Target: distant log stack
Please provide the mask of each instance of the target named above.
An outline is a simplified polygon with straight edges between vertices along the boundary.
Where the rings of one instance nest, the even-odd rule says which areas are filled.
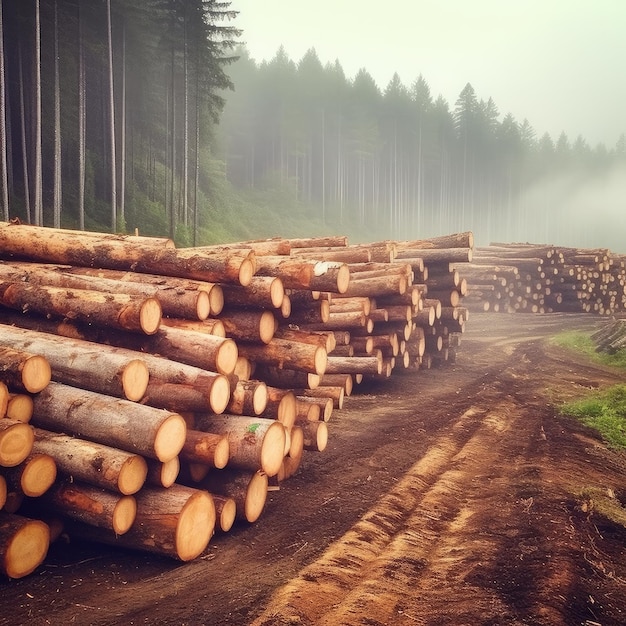
[[[466,302],[470,308],[483,311],[540,313],[565,312],[594,313],[601,315],[614,315],[626,312],[626,264],[623,256],[613,254],[607,249],[583,249],[531,244],[497,244],[476,248],[472,262],[454,265],[468,279],[469,293]]]
[[[42,228],[0,222],[0,373],[0,417],[0,453],[8,451],[0,464],[18,468],[0,474],[12,486],[31,453],[41,459],[26,475],[52,463],[60,476],[51,480],[48,468],[49,493],[28,511],[44,516],[47,509],[65,518],[69,534],[189,560],[203,552],[217,525],[223,533],[234,519],[256,522],[265,505],[269,482],[280,484],[297,470],[306,454],[324,451],[329,441],[329,420],[364,379],[386,379],[394,373],[453,361],[469,314],[461,302],[468,290],[464,275],[451,265],[473,260],[473,235],[469,233],[412,241],[349,245],[346,237],[265,240],[176,250],[171,240]],[[10,510],[19,511],[20,495],[12,490]],[[44,543],[39,527],[28,532],[41,547]],[[6,523],[22,538],[25,532],[19,522]],[[4,567],[10,576],[33,570]]]

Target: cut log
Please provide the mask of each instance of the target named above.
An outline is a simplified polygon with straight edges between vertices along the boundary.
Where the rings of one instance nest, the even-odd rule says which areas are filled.
[[[296,326],[305,325],[321,325],[322,329],[328,321],[330,314],[330,306],[328,300],[320,300],[309,305],[305,308],[297,308],[291,307],[291,311],[289,317],[289,323]]]
[[[48,551],[50,540],[50,532],[48,527],[44,522],[0,512],[0,569],[8,578],[21,578],[33,572],[37,567],[43,563]]]
[[[374,276],[370,278],[364,278],[352,277],[344,294],[347,296],[372,296],[390,294],[405,294],[409,285],[409,279],[403,274],[393,274],[391,275]]]
[[[260,311],[243,309],[239,310],[229,309],[219,317],[224,327],[226,335],[238,341],[243,341],[260,342],[266,344],[273,338],[276,327],[276,321],[272,312],[268,310]]]
[[[441,248],[474,248],[474,235],[470,230],[465,232],[452,234],[417,240],[396,242],[397,249],[410,248],[426,249]]]
[[[291,238],[287,239],[292,249],[307,248],[330,247],[337,248],[346,247],[348,244],[348,236],[326,236],[303,238]]]
[[[77,289],[68,289],[34,285],[16,282],[1,282],[0,287],[0,302],[5,306],[19,311],[32,310],[44,315],[50,315],[63,318],[67,317],[80,322],[118,329],[144,333],[150,336],[157,331],[161,322],[162,312],[160,302],[154,297],[147,298],[120,294],[109,294],[91,290]]]
[[[7,486],[5,478],[0,473],[0,512],[5,505],[7,498]]]
[[[0,346],[0,380],[13,390],[26,391],[30,393],[37,393],[46,387],[51,379],[51,370],[49,362],[43,356],[7,346]]]
[[[50,455],[53,459],[59,471],[87,483],[126,495],[133,495],[143,486],[147,475],[147,464],[143,457],[123,450],[70,436],[36,428],[33,452]]]
[[[337,357],[329,356],[326,370],[328,373],[341,374],[352,374],[356,373],[369,374],[380,374],[382,370],[382,358],[380,354],[376,356],[346,357]]]
[[[11,491],[17,490],[27,497],[38,497],[44,494],[52,485],[55,482],[57,474],[57,467],[54,458],[47,454],[36,452],[31,452],[26,459],[16,466],[0,469],[6,481],[7,489]]]
[[[302,429],[303,435],[303,446],[305,450],[320,451],[324,451],[326,448],[328,440],[328,429],[327,424],[323,421],[319,421],[315,422],[306,420],[296,421],[297,426]]]
[[[230,401],[226,409],[228,413],[239,415],[258,416],[265,410],[268,400],[267,386],[265,382],[257,380],[249,380],[247,381],[238,381],[233,387]]]
[[[185,461],[192,463],[200,463],[210,467],[221,469],[225,467],[229,461],[230,455],[230,443],[227,435],[188,429],[184,446],[180,453],[180,458]]]
[[[295,394],[289,389],[280,389],[275,387],[267,386],[267,402],[265,410],[259,416],[275,419],[284,425],[288,430],[292,427],[295,421],[296,415],[296,403]]]
[[[281,307],[285,291],[284,286],[281,279],[277,277],[261,276],[254,276],[249,284],[245,287],[238,285],[229,285],[225,284],[222,286],[224,298],[224,302],[228,308],[234,306],[257,307],[272,309]]]
[[[0,380],[0,419],[5,417],[7,414],[8,407],[10,395],[6,383]],[[17,421],[23,421],[22,419]]]
[[[101,542],[116,546],[156,553],[184,561],[189,561],[197,557],[205,550],[214,531],[216,518],[215,506],[211,497],[206,491],[175,484],[168,489],[144,488],[136,495],[137,511],[135,522],[126,534],[117,535],[112,531],[82,524],[72,526],[69,530],[70,534],[87,540]]]
[[[328,397],[312,397],[304,395],[296,396],[297,400],[303,403],[315,404],[319,406],[320,412],[318,419],[323,421],[328,422],[332,415],[334,406],[332,398]]]
[[[261,469],[269,476],[275,476],[280,468],[284,454],[286,436],[284,426],[278,421],[266,418],[228,415],[198,415],[196,419],[196,427],[203,431],[227,436],[230,449],[229,466],[242,469]]]
[[[234,498],[224,496],[216,494],[211,494],[216,508],[216,530],[224,533],[229,531],[232,527],[236,519],[237,509]]]
[[[111,294],[123,294],[143,298],[155,298],[159,301],[163,314],[188,319],[206,319],[211,312],[211,299],[208,291],[184,289],[177,289],[169,285],[161,286],[139,281],[135,282],[117,280],[100,276],[83,275],[69,271],[63,271],[63,266],[24,263],[0,264],[0,275],[2,279],[14,282],[22,281],[32,285],[54,287],[72,290],[88,290]]]
[[[5,467],[14,467],[24,461],[32,451],[34,440],[34,435],[33,428],[28,424],[5,418],[0,419],[0,466]]]
[[[318,386],[320,382],[320,376],[314,373],[293,369],[276,367],[271,365],[259,364],[255,370],[255,376],[264,381],[269,385],[283,389],[306,388],[314,388]]]
[[[262,345],[243,343],[239,344],[239,352],[251,360],[257,362],[316,374],[321,376],[326,369],[327,355],[326,350],[319,346],[273,338],[268,344]]]
[[[313,398],[330,398],[333,403],[333,407],[342,410],[345,396],[345,390],[343,386],[331,386],[323,385],[313,390],[309,389],[303,391],[304,395]]]
[[[137,507],[135,497],[131,495],[121,495],[86,484],[66,480],[57,482],[41,499],[41,505],[55,513],[93,526],[112,530],[116,535],[123,535],[130,529],[136,519]]]
[[[327,352],[331,352],[335,348],[336,344],[335,336],[332,331],[314,331],[304,330],[289,326],[280,326],[276,329],[275,336],[276,338],[305,343],[321,346],[325,348]]]
[[[55,381],[118,397],[124,397],[129,400],[137,401],[143,397],[148,383],[149,373],[145,363],[138,355],[131,356],[114,351],[105,346],[82,340],[72,339],[0,324],[0,346],[9,347],[41,355],[48,361]],[[89,371],[89,376],[84,375]]]
[[[169,488],[176,480],[179,474],[180,468],[180,462],[179,457],[176,457],[164,463],[153,459],[146,459],[147,465],[147,469],[146,484],[156,487],[160,487]]]
[[[110,240],[103,241],[97,238],[64,233],[60,229],[0,223],[0,253],[4,259],[25,258],[36,261],[143,272],[215,282],[232,282],[248,285],[255,271],[255,254],[249,250],[209,251],[199,252],[193,248],[181,249],[156,248],[128,241]]]
[[[345,396],[350,396],[352,393],[354,382],[353,376],[348,374],[333,374],[325,373],[321,380],[320,385],[324,387],[328,386],[333,387],[344,387]]]
[[[86,437],[96,442],[155,458],[164,462],[169,460],[178,454],[182,448],[185,438],[186,425],[184,420],[179,414],[146,406],[53,382],[34,398],[34,414],[32,422],[36,426],[52,430],[66,432],[79,437]]]
[[[320,421],[322,414],[320,404],[301,401],[296,395],[296,422],[304,420],[311,421]]]
[[[292,436],[292,442],[289,453],[285,457],[280,471],[277,476],[279,483],[295,474],[301,463],[304,449],[304,437],[302,428],[298,426],[294,426],[291,432]]]
[[[268,489],[268,476],[262,471],[251,472],[242,470],[232,470],[228,468],[218,473],[209,473],[201,484],[210,492],[235,499],[237,520],[253,523],[258,520],[266,504]]]

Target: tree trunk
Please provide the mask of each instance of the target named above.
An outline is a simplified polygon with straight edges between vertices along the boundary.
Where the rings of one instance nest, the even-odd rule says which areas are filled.
[[[96,442],[155,458],[164,462],[169,460],[179,453],[184,443],[186,428],[184,419],[178,414],[154,408],[53,382],[34,398],[34,425],[60,431],[64,431],[79,437],[87,437]]]
[[[130,296],[123,294],[108,294],[92,290],[78,289],[67,289],[26,284],[19,282],[0,282],[0,303],[16,310],[31,310],[46,315],[55,315],[59,317],[67,317],[81,322],[119,329],[140,332],[150,335],[156,333],[161,323],[161,307],[158,299],[150,297]]]
[[[77,339],[72,339],[18,328],[11,326],[0,325],[0,346],[9,347],[38,354],[45,358],[50,365],[52,377],[58,382],[117,397],[123,397],[132,401],[139,401],[144,395],[148,386],[149,372],[148,367],[137,353],[135,357],[118,354],[107,346]]]
[[[230,446],[229,466],[237,468],[255,470],[260,468],[269,476],[276,475],[281,466],[285,447],[285,429],[283,425],[275,420],[265,418],[228,415],[215,416],[211,415],[196,416],[196,425],[198,429],[207,432],[227,435]]]
[[[87,483],[126,495],[131,495],[139,491],[146,481],[147,469],[146,460],[139,455],[105,445],[58,433],[36,428],[33,451],[51,456],[54,460],[59,471]]]
[[[48,551],[50,539],[49,527],[43,522],[5,513],[0,511],[0,570],[10,578],[21,578],[33,572],[44,560]]]

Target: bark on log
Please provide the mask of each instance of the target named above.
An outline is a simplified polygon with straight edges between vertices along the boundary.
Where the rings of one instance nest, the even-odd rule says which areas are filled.
[[[223,533],[228,532],[232,527],[236,518],[236,503],[234,498],[224,496],[216,494],[211,494],[216,508],[216,531],[219,531]]]
[[[207,252],[197,252],[194,248],[180,249],[157,249],[153,246],[138,245],[134,242],[111,240],[103,241],[93,237],[82,237],[75,234],[66,234],[59,230],[51,228],[0,223],[0,254],[4,259],[23,258],[38,261],[151,273],[216,282],[232,282],[248,285],[255,270],[254,252],[246,250],[239,250]]]
[[[240,415],[257,416],[263,413],[267,405],[268,399],[267,386],[265,382],[257,380],[249,380],[247,381],[239,381],[235,384],[231,394],[231,398],[226,409],[230,414]]]
[[[52,377],[59,382],[118,397],[124,397],[129,400],[137,401],[143,397],[148,383],[149,373],[146,363],[135,355],[121,354],[102,345],[87,341],[62,337],[0,324],[0,346],[9,347],[44,356],[50,365]]]
[[[182,460],[192,463],[201,463],[207,466],[222,470],[228,463],[230,458],[230,445],[228,437],[224,434],[220,434],[208,432],[203,432],[199,430],[188,429],[184,446],[179,455]]]
[[[227,436],[230,448],[229,465],[236,468],[256,470],[260,468],[269,476],[275,476],[280,468],[284,454],[285,444],[285,429],[283,425],[275,420],[265,418],[230,415],[200,415],[195,417],[198,430]]]
[[[276,327],[276,321],[272,312],[268,310],[261,311],[251,310],[236,310],[230,309],[221,315],[220,319],[224,327],[227,337],[230,337],[237,341],[243,341],[260,342],[266,344],[273,338]]]
[[[320,410],[320,414],[318,419],[328,423],[332,415],[334,407],[333,399],[329,396],[319,397],[313,397],[305,395],[298,395],[296,397],[299,402],[313,404],[318,406]]]
[[[41,505],[50,511],[68,518],[93,526],[111,530],[118,535],[124,535],[131,527],[136,520],[137,506],[135,497],[131,495],[121,495],[86,484],[64,480],[57,483],[41,497]]]
[[[111,545],[161,554],[183,561],[189,561],[199,556],[206,548],[213,533],[216,519],[215,505],[210,494],[206,491],[175,484],[168,489],[144,488],[136,495],[137,511],[135,522],[125,535],[117,535],[113,532],[86,525],[73,525],[69,533],[88,540],[106,543]]]
[[[51,379],[51,368],[46,358],[40,355],[7,346],[0,346],[0,380],[13,390],[26,391],[30,393],[38,393],[48,385]]]
[[[267,386],[267,404],[265,409],[259,416],[275,419],[284,425],[288,430],[292,427],[295,421],[296,415],[296,404],[295,395],[291,389],[280,389],[275,387]]]
[[[470,230],[465,232],[452,234],[423,239],[410,241],[395,242],[398,249],[407,248],[429,249],[436,248],[474,248],[474,235]]]
[[[5,467],[13,467],[24,461],[32,451],[34,440],[34,435],[33,428],[28,424],[5,418],[0,419],[0,466]]]
[[[48,551],[50,540],[50,532],[48,527],[44,522],[10,514],[0,511],[0,571],[9,578],[21,578],[33,572],[44,560]]]
[[[7,414],[9,399],[9,392],[6,383],[0,380],[0,418],[4,418]],[[21,419],[17,421],[22,421]]]
[[[7,307],[22,311],[28,310],[35,311],[43,315],[51,315],[63,318],[67,317],[80,322],[152,335],[157,331],[161,322],[162,313],[159,301],[153,297],[147,298],[118,294],[108,294],[97,291],[80,289],[67,289],[33,285],[21,283],[1,282],[0,287],[0,303]]]
[[[260,345],[241,343],[239,347],[239,352],[251,360],[261,363],[322,375],[326,369],[327,355],[325,348],[308,344],[273,338],[268,344]]]
[[[285,294],[285,290],[282,280],[278,277],[258,276],[254,276],[251,281],[246,287],[235,285],[229,285],[225,284],[222,286],[224,298],[224,302],[227,308],[234,306],[252,306],[266,308],[280,308]]]
[[[302,330],[302,329],[283,326],[278,326],[274,335],[276,338],[281,339],[321,346],[325,348],[328,353],[332,351],[336,345],[335,334],[331,331],[326,331]]]
[[[268,476],[261,470],[253,472],[226,468],[218,473],[209,473],[201,483],[202,487],[213,493],[232,498],[236,501],[237,519],[251,523],[256,522],[262,513],[266,503],[268,490]]]
[[[184,420],[179,414],[142,405],[53,382],[35,397],[33,424],[48,429],[67,432],[79,437],[86,437],[96,442],[145,455],[166,462],[179,453],[184,443],[186,427]]]
[[[156,487],[161,487],[168,488],[174,484],[179,474],[180,468],[180,460],[178,456],[164,463],[153,459],[146,459],[147,469],[146,484]]]
[[[146,460],[139,455],[105,445],[58,433],[36,428],[33,449],[35,453],[47,454],[53,458],[59,471],[87,483],[126,495],[131,495],[140,490],[146,481],[147,473]]]
[[[354,382],[353,376],[348,374],[333,374],[325,373],[320,382],[320,385],[324,387],[328,386],[343,387],[346,396],[350,396],[352,393]]]
[[[328,440],[328,429],[327,424],[323,421],[312,422],[305,420],[297,421],[296,425],[302,429],[304,439],[303,444],[304,449],[321,452],[325,450]]]
[[[348,357],[335,357],[329,356],[326,370],[328,373],[345,374],[361,373],[364,374],[380,374],[382,370],[382,358],[380,356]]]
[[[402,294],[406,292],[409,285],[409,280],[404,274],[394,274],[390,275],[376,276],[369,278],[364,278],[352,277],[344,294],[347,296],[373,296],[389,294]]]
[[[329,398],[332,400],[334,408],[341,409],[343,408],[345,394],[345,390],[343,386],[337,386],[323,385],[313,390],[309,389],[303,391],[304,395],[313,398]]]
[[[326,246],[327,247],[346,247],[348,244],[348,240],[347,236],[319,236],[321,237],[299,238],[289,238],[288,241],[292,249],[306,248]]]

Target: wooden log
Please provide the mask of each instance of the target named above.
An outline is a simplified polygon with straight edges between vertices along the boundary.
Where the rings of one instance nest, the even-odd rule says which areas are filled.
[[[0,346],[0,381],[4,382],[8,387],[14,390],[26,391],[30,393],[37,393],[46,387],[51,379],[51,369],[49,363],[45,357],[23,350],[17,349],[7,346]]]
[[[48,527],[44,522],[10,514],[0,511],[0,569],[4,575],[10,578],[21,578],[33,572],[37,567],[43,563],[48,551],[50,540],[50,532]]]
[[[58,431],[63,431],[81,437],[86,437],[96,442],[145,455],[164,462],[176,456],[182,448],[185,438],[186,426],[184,420],[179,414],[146,406],[53,382],[35,397],[33,422],[36,426]]]
[[[462,248],[434,248],[428,249],[424,248],[418,249],[414,249],[406,248],[398,250],[397,259],[400,260],[417,257],[421,258],[426,265],[430,265],[440,263],[451,263],[472,262],[473,256],[473,252],[472,248]]]
[[[227,336],[237,341],[243,341],[260,342],[266,344],[273,338],[276,326],[276,321],[272,312],[268,310],[259,311],[255,310],[247,310],[243,309],[239,310],[230,309],[220,315],[220,320],[224,327]]]
[[[34,440],[34,435],[33,428],[28,424],[5,418],[0,419],[0,466],[5,467],[13,467],[23,462],[32,451]]]
[[[3,508],[7,500],[7,485],[4,476],[0,473],[0,512]]]
[[[31,497],[40,497],[49,489],[56,480],[57,472],[57,467],[54,458],[47,454],[36,452],[31,452],[26,459],[19,464],[9,468],[0,468],[1,471],[6,481],[7,488],[14,491],[18,489],[24,496]]]
[[[7,413],[10,395],[6,383],[0,380],[0,419],[6,417]],[[17,421],[22,421],[21,419]]]
[[[289,255],[291,251],[291,246],[288,240],[281,238],[271,238],[267,239],[249,240],[226,244],[221,244],[204,246],[200,249],[211,250],[236,249],[249,249],[254,251],[256,255],[262,256],[271,255]]]
[[[332,415],[334,406],[332,397],[312,397],[304,395],[295,396],[299,402],[306,404],[314,404],[318,406],[320,410],[319,418],[317,419],[327,422],[329,421]],[[308,415],[306,419],[310,419]]]
[[[141,282],[122,281],[98,276],[82,275],[61,270],[62,266],[22,263],[14,264],[0,264],[0,275],[3,280],[14,282],[23,281],[33,285],[62,288],[72,290],[87,290],[111,294],[124,294],[141,298],[156,298],[159,302],[163,314],[183,318],[205,320],[211,312],[211,303],[209,292],[199,290],[177,289],[168,285],[162,286]]]
[[[366,247],[361,247],[347,246],[343,248],[329,247],[303,248],[299,248],[292,250],[292,257],[346,263],[350,263],[371,262],[371,251]]]
[[[127,330],[152,335],[157,331],[161,322],[162,312],[160,302],[154,297],[147,298],[120,294],[108,294],[97,291],[81,289],[68,289],[27,284],[16,282],[0,282],[0,303],[7,307],[21,311],[32,310],[44,315],[50,315],[63,318],[67,317],[85,323],[123,330]]]
[[[341,294],[346,292],[350,279],[350,270],[346,263],[327,261],[326,260],[315,263],[313,274],[309,287],[314,290],[336,293]]]
[[[212,497],[207,491],[176,484],[167,489],[145,487],[135,496],[137,503],[137,512],[135,522],[125,534],[117,535],[112,531],[82,524],[71,526],[70,534],[87,540],[100,542],[116,546],[160,554],[186,562],[198,557],[206,548],[214,531],[216,518],[215,506]]]
[[[319,346],[273,338],[268,344],[262,345],[243,343],[239,344],[239,352],[253,361],[266,364],[322,375],[326,369],[327,355],[326,350]]]
[[[146,459],[147,467],[146,484],[156,487],[160,487],[169,488],[176,480],[179,474],[180,468],[180,460],[178,456],[166,462],[161,462],[154,459]]]
[[[451,234],[416,240],[396,242],[397,249],[408,248],[428,249],[439,248],[474,248],[474,237],[471,231],[466,232]]]
[[[9,347],[41,355],[48,361],[54,380],[70,385],[77,386],[101,393],[136,401],[142,398],[148,385],[149,372],[145,363],[138,354],[133,355],[121,354],[102,345],[78,339],[72,339],[0,324],[0,346]]]
[[[224,302],[228,308],[235,306],[258,307],[271,309],[281,307],[285,291],[283,283],[279,277],[257,276],[253,276],[249,284],[245,287],[238,285],[230,285],[224,284],[222,288],[224,296]]]
[[[277,338],[292,341],[307,343],[324,347],[328,353],[335,349],[336,343],[335,336],[332,331],[326,331],[304,330],[300,328],[288,326],[278,326],[274,335]]]
[[[132,495],[141,489],[147,477],[147,464],[144,458],[136,454],[83,439],[36,428],[34,432],[35,440],[32,447],[34,453],[47,454],[53,458],[59,471],[87,483],[126,495]]]
[[[375,276],[368,278],[358,278],[352,277],[344,294],[348,296],[373,296],[389,294],[402,294],[407,291],[409,284],[408,278],[403,274],[395,274],[389,275]]]
[[[318,247],[323,246],[337,248],[346,247],[348,244],[348,236],[326,236],[303,238],[289,238],[288,241],[292,249]]]
[[[269,277],[280,278],[285,288],[290,289],[299,289],[310,290],[314,271],[314,263],[310,263],[290,257],[278,256],[264,256],[257,259],[257,275]]]
[[[321,419],[321,409],[319,404],[313,403],[305,402],[296,397],[296,422],[301,420],[318,421]]]
[[[292,308],[289,317],[290,324],[298,326],[305,326],[317,325],[323,329],[328,321],[330,316],[330,306],[328,301],[324,300],[320,300],[315,303],[308,305],[306,309],[302,308]]]
[[[230,445],[228,437],[224,434],[220,434],[208,432],[203,432],[199,430],[188,429],[184,446],[179,455],[182,460],[192,463],[200,463],[218,469],[223,469],[229,461],[230,457]]]
[[[255,258],[253,251],[245,250],[215,251],[196,252],[194,248],[176,249],[139,245],[135,242],[112,240],[103,241],[96,238],[64,233],[58,229],[51,228],[0,223],[0,254],[4,259],[25,258],[36,261],[142,272],[202,280],[212,282],[232,282],[248,285],[255,271]]]
[[[296,397],[292,390],[266,386],[267,394],[267,402],[265,410],[259,415],[263,417],[275,419],[281,423],[288,429],[292,427],[295,421],[296,415]]]
[[[297,426],[302,429],[303,435],[303,446],[305,450],[310,450],[322,452],[326,449],[328,440],[328,429],[327,424],[323,421],[314,422],[306,420],[301,420],[296,423]]]
[[[215,493],[235,499],[236,505],[236,519],[244,522],[253,523],[257,521],[264,510],[267,499],[268,489],[268,476],[260,470],[254,472],[226,468],[221,472],[208,474],[201,484],[211,493]]]
[[[211,494],[216,508],[216,531],[219,531],[223,533],[228,532],[232,527],[236,519],[236,503],[234,498],[224,496],[216,494]]]
[[[196,425],[199,430],[227,436],[230,448],[229,465],[241,469],[261,469],[269,476],[275,476],[280,468],[284,454],[285,444],[285,430],[282,424],[275,420],[265,418],[230,415],[198,415],[196,419]]]
[[[344,388],[345,396],[350,396],[352,393],[354,382],[353,376],[349,374],[333,374],[325,373],[320,382],[320,385],[325,387],[328,386],[332,387],[335,386]]]
[[[370,374],[380,374],[382,366],[382,359],[380,355],[377,356],[347,357],[335,357],[329,356],[326,371],[330,373],[351,374],[355,373]]]
[[[320,384],[320,376],[314,373],[305,371],[287,368],[282,368],[271,365],[260,363],[255,370],[255,376],[260,380],[271,386],[284,389],[305,388],[314,388]]]
[[[332,400],[334,408],[342,409],[345,397],[345,390],[343,386],[335,386],[325,385],[312,390],[308,389],[303,391],[304,395],[313,398],[329,398]]]
[[[249,380],[247,381],[238,381],[233,387],[230,400],[226,409],[230,414],[241,415],[257,416],[263,413],[267,405],[268,399],[267,386],[265,382],[257,380]]]
[[[88,525],[112,530],[117,535],[123,535],[129,530],[135,521],[137,510],[136,500],[134,496],[117,494],[91,485],[73,481],[65,480],[58,482],[47,492],[41,497],[41,506],[59,515],[88,524]]]

